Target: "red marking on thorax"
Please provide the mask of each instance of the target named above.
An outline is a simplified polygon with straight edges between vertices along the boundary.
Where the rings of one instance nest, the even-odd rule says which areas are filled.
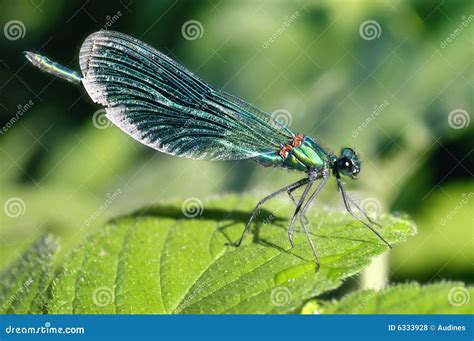
[[[292,145],[294,147],[300,147],[303,142],[305,136],[304,135],[304,134],[299,133],[293,138]]]
[[[280,149],[279,154],[283,159],[286,159],[288,155],[288,153],[294,148],[291,145],[287,144]]]
[[[289,152],[295,147],[300,147],[303,142],[305,136],[303,136],[305,135],[300,133],[293,137],[291,143],[284,145],[279,151],[279,155],[284,159],[286,159],[288,155]]]

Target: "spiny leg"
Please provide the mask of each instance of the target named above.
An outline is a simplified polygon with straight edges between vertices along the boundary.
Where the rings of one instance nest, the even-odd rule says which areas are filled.
[[[302,218],[311,203],[315,198],[327,182],[327,176],[323,176],[323,177],[321,181],[316,189],[311,195],[304,205],[300,212],[300,218],[303,228],[304,231],[308,241],[310,244],[314,257],[315,257],[317,266],[316,267],[316,272],[320,273],[319,272],[320,268],[320,259],[313,241],[307,228],[305,223]]]
[[[339,179],[335,179],[337,180],[338,188],[341,193],[342,199],[347,212],[357,220],[364,224],[367,227],[383,241],[390,249],[392,248],[391,244],[387,241],[371,226],[365,222],[359,217],[353,213],[349,204],[346,193],[345,192],[342,183]]]
[[[310,179],[306,178],[304,178],[294,183],[284,187],[268,195],[259,201],[254,209],[250,218],[244,229],[240,238],[238,242],[233,244],[233,245],[237,247],[240,246],[245,237],[245,236],[248,231],[253,220],[254,220],[258,213],[260,206],[270,199],[284,192],[294,188],[298,188],[308,183]]]
[[[347,198],[350,204],[354,205],[358,210],[358,211],[362,213],[362,214],[370,223],[379,227],[379,228],[383,227],[381,225],[374,221],[368,216],[364,210],[360,208],[358,204],[348,196],[347,197]]]
[[[296,200],[292,194],[293,191],[297,189],[295,188],[292,189],[287,191],[288,194],[292,202],[293,202],[295,206],[296,208],[298,204]],[[305,215],[303,215],[306,223],[309,223],[309,221]]]
[[[303,216],[306,212],[306,211],[311,203],[319,193],[326,183],[327,181],[327,176],[323,176],[321,180],[321,181],[316,189],[312,194],[303,207],[302,212]]]
[[[305,199],[313,184],[315,180],[311,180],[305,188],[302,195],[301,196],[297,205],[294,213],[291,220],[288,231],[288,235],[291,247],[294,247],[293,235],[294,233],[294,224],[300,210]]]
[[[312,239],[306,226],[306,225],[303,220],[303,215],[301,210],[299,213],[300,220],[302,224],[305,234],[310,245],[314,256],[316,261],[316,272],[319,273],[320,267],[320,261],[319,256],[316,249]],[[310,197],[310,199],[308,201],[312,199]]]

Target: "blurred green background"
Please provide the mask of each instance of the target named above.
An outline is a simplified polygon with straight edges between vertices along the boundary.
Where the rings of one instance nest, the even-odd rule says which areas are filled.
[[[187,160],[161,154],[139,144],[114,127],[96,127],[99,107],[79,88],[40,72],[27,63],[22,54],[25,49],[38,52],[78,70],[78,51],[87,34],[106,28],[135,36],[181,62],[211,84],[290,121],[292,129],[312,136],[330,151],[338,153],[342,146],[351,146],[360,153],[363,163],[359,180],[348,184],[350,194],[374,212],[407,212],[418,223],[419,234],[390,253],[390,279],[395,282],[410,280],[425,282],[447,278],[474,282],[473,161],[474,122],[470,122],[473,106],[474,9],[471,1],[217,1],[47,1],[39,0],[11,1],[1,0],[0,17],[3,34],[0,38],[0,124],[0,184],[1,188],[0,267],[12,260],[44,231],[51,231],[63,237],[61,256],[113,216],[125,214],[146,205],[194,197],[201,200],[224,193],[252,191],[262,195],[296,180],[299,174],[277,169],[262,168],[251,162],[208,162]],[[317,204],[342,207],[334,183],[330,182]]]

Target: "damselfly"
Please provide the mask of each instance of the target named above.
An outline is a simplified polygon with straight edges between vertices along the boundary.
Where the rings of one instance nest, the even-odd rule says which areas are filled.
[[[304,217],[309,206],[324,186],[331,174],[335,176],[337,187],[347,211],[376,234],[387,246],[392,247],[372,225],[378,225],[346,194],[341,177],[355,178],[360,173],[360,162],[357,154],[351,148],[343,148],[339,157],[327,152],[311,138],[300,133],[296,134],[271,115],[225,92],[216,90],[175,61],[144,43],[125,34],[109,31],[99,31],[89,36],[82,45],[79,58],[81,74],[58,64],[41,55],[25,51],[26,58],[42,70],[76,84],[82,84],[92,100],[104,106],[109,120],[134,139],[161,152],[192,159],[215,160],[253,160],[265,166],[273,166],[296,170],[306,173],[303,178],[268,195],[259,201],[235,246],[240,245],[263,204],[270,199],[286,192],[292,199],[296,206],[288,228],[288,237],[293,247],[294,223],[299,219],[316,260],[318,271],[320,265],[319,258]],[[301,187],[305,187],[298,201],[294,199],[292,192]],[[319,185],[311,192],[316,181]]]

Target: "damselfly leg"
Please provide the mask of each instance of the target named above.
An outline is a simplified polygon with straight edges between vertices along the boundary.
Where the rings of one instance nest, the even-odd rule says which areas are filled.
[[[301,209],[303,203],[313,184],[315,180],[311,180],[305,188],[302,195],[301,196],[297,206],[291,220],[288,230],[289,242],[290,240],[291,247],[294,247],[293,237],[294,231],[294,224],[297,217]]]
[[[317,270],[319,273],[320,264],[319,257],[313,241],[312,240],[305,220],[304,213],[308,206],[308,202],[312,201],[315,198],[326,182],[326,178],[323,178],[315,191],[311,195],[308,201],[304,203],[316,179],[312,178],[304,178],[288,186],[286,186],[270,194],[259,201],[254,210],[238,242],[233,245],[239,247],[240,246],[253,221],[258,213],[261,205],[270,199],[286,191],[290,194],[296,189],[306,185],[302,194],[298,202],[294,201],[296,205],[295,211],[292,217],[289,229],[289,238],[291,246],[294,246],[293,236],[294,232],[294,222],[298,216],[300,220],[305,234],[310,245],[317,264]]]
[[[390,248],[392,248],[391,244],[383,238],[377,230],[376,230],[369,224],[364,221],[357,215],[352,211],[349,200],[345,191],[341,180],[336,178],[337,182],[338,190],[341,194],[346,211],[357,220],[364,224],[367,227],[375,234]],[[363,211],[359,209],[359,211],[363,212]]]
[[[304,215],[309,206],[319,193],[326,183],[327,179],[327,175],[323,175],[321,181],[315,191],[311,195],[304,205],[299,213],[302,226],[308,241],[312,249],[313,254],[316,260],[316,272],[319,272],[320,268],[320,261],[319,256],[313,241],[304,221],[303,220]],[[294,242],[293,241],[293,229],[289,229],[289,233],[290,243]],[[290,234],[291,231],[291,236]]]
[[[268,195],[259,201],[254,209],[250,218],[244,229],[240,238],[238,242],[233,244],[236,247],[240,246],[250,228],[251,223],[252,223],[258,214],[261,206],[267,201],[281,194],[290,190],[298,188],[306,184],[310,181],[309,178],[305,178],[284,187]]]
[[[314,256],[316,261],[316,272],[319,272],[320,268],[320,261],[319,256],[316,249],[312,239],[304,221],[303,220],[303,214],[301,210],[299,213],[301,224],[302,222],[303,229],[310,245]]]
[[[298,203],[292,193],[292,192],[296,190],[295,188],[293,189],[288,191],[288,194],[291,200],[295,206],[296,208],[298,205]],[[308,218],[304,215],[305,222],[308,224],[309,222]]]
[[[320,183],[316,189],[312,194],[308,200],[306,202],[303,207],[302,212],[303,218],[305,215],[306,211],[310,204],[318,194],[320,191],[324,186],[327,180],[327,176],[324,175]],[[292,246],[294,246],[293,240],[294,230],[294,221],[292,218],[292,224],[291,222],[288,231],[288,237]]]
[[[377,227],[382,228],[382,226],[376,222],[372,220],[362,208],[353,200],[348,196],[347,197],[347,198],[350,204],[351,204],[358,209],[357,210],[373,225],[376,225]]]

